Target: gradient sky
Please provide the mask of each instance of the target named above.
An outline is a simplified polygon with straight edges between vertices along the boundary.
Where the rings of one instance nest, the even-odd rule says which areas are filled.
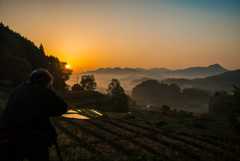
[[[46,54],[56,56],[62,61],[67,61],[75,72],[94,70],[103,67],[139,67],[146,68],[163,67],[171,69],[180,69],[195,66],[206,66],[217,63],[230,70],[240,69],[240,0],[0,0],[0,21],[18,33],[34,42],[36,46],[43,44]]]

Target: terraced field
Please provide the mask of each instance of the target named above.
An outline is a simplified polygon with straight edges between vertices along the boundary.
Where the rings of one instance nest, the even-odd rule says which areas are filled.
[[[93,154],[100,155],[113,160],[128,160],[132,158],[137,158],[144,156],[145,160],[185,160],[183,161],[192,160],[231,160],[235,161],[240,160],[239,145],[232,142],[231,137],[224,138],[220,137],[207,135],[206,132],[195,134],[164,128],[160,126],[156,126],[125,117],[128,113],[105,113],[103,117],[90,116],[90,119],[80,119],[60,118],[53,121],[59,135],[59,142],[61,150],[64,156],[68,156],[70,155],[75,156],[83,154]]]

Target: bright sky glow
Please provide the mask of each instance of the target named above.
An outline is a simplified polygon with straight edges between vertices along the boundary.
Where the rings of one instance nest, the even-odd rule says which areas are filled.
[[[4,25],[8,25],[10,28],[31,40],[38,46],[42,43],[47,55],[52,55],[57,56],[60,60],[69,62],[74,72],[78,72],[97,69],[103,67],[141,67],[145,68],[164,67],[171,69],[180,69],[193,66],[206,66],[217,63],[228,69],[232,70],[240,68],[240,0],[168,0],[166,1],[160,0],[55,0],[0,0],[0,20]]]

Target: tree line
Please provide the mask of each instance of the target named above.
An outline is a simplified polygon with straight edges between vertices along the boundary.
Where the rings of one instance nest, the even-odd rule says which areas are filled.
[[[117,112],[124,112],[128,111],[128,97],[125,93],[124,90],[121,85],[119,80],[113,78],[109,84],[108,87],[107,91],[106,89],[107,94],[107,98],[109,101],[112,107],[112,111],[113,110]],[[84,75],[80,77],[82,78],[81,79],[80,83],[74,84],[72,87],[72,91],[85,91],[92,92],[96,90],[97,84],[93,75]]]
[[[13,86],[17,86],[18,84],[26,82],[29,75],[33,70],[41,68],[46,69],[52,74],[54,78],[53,85],[55,89],[65,89],[66,85],[65,81],[69,79],[69,77],[72,73],[72,70],[65,68],[66,62],[60,61],[57,57],[51,56],[47,56],[44,51],[44,48],[42,44],[38,47],[31,41],[10,29],[10,28],[2,23],[0,23],[0,76],[0,80],[10,80]]]
[[[225,92],[227,91],[218,91],[214,93],[209,102],[209,112],[210,116],[214,119],[223,120],[227,120],[230,125],[231,128],[237,132],[240,133],[240,88],[235,86],[233,86],[234,90],[230,93]]]
[[[225,91],[217,91],[211,96],[209,92],[204,90],[193,88],[188,88],[181,90],[177,85],[171,84],[171,85],[160,83],[155,80],[147,80],[138,85],[134,88],[132,93],[133,97],[137,102],[141,99],[144,99],[148,101],[158,101],[164,104],[161,109],[165,115],[172,109],[168,106],[172,102],[166,102],[165,98],[177,103],[179,97],[179,100],[184,99],[190,100],[194,100],[194,98],[198,98],[198,100],[207,99],[206,103],[208,103],[209,110],[208,112],[211,119],[226,120],[229,124],[232,129],[239,133],[240,133],[240,88],[236,86],[233,86],[234,90],[230,93]]]
[[[165,104],[170,102],[173,103],[181,102],[186,101],[184,102],[195,101],[201,101],[208,102],[208,101],[210,97],[210,93],[211,92],[200,89],[194,88],[186,88],[182,90],[180,88],[178,85],[172,84],[168,85],[168,84],[161,83],[156,80],[146,80],[148,81],[144,81],[132,89],[132,96],[136,101],[144,104],[145,103],[161,103]]]

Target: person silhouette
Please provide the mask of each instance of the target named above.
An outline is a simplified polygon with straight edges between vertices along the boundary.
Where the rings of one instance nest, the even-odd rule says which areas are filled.
[[[53,78],[51,74],[47,70],[41,69],[37,69],[31,73],[28,79],[27,83],[22,84],[17,87],[12,91],[10,95],[0,123],[0,161],[14,161],[23,160],[25,157],[31,161],[49,161],[49,156],[48,147],[52,144],[56,142],[57,134],[55,129],[50,120],[50,116],[59,116],[67,112],[68,105],[60,97],[56,95],[52,86]]]

